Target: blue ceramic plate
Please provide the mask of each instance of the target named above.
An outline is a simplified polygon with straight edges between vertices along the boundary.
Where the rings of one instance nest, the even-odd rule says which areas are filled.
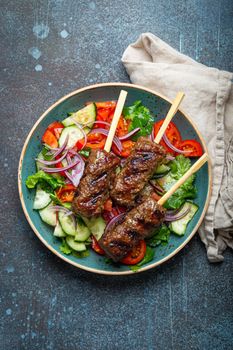
[[[52,235],[53,229],[42,222],[37,211],[33,210],[33,201],[35,192],[26,188],[25,181],[28,175],[36,171],[34,158],[36,157],[41,149],[41,136],[49,124],[59,117],[60,120],[64,119],[68,112],[72,112],[82,108],[86,101],[96,101],[117,100],[121,89],[128,90],[126,105],[130,105],[136,100],[141,100],[143,104],[148,107],[157,120],[164,118],[169,110],[171,103],[168,99],[151,90],[135,85],[119,83],[107,83],[86,87],[73,92],[61,99],[49,108],[39,119],[34,125],[27,138],[22,151],[20,159],[18,175],[19,192],[22,205],[25,215],[34,232],[45,245],[55,254],[67,262],[82,269],[93,272],[103,274],[118,275],[135,273],[126,266],[115,267],[105,263],[104,258],[91,251],[90,256],[85,258],[80,259],[70,255],[65,255],[59,251],[60,241]],[[168,245],[157,247],[153,261],[142,267],[138,272],[144,271],[154,267],[166,261],[179,252],[188,242],[194,235],[202,221],[208,206],[210,195],[211,171],[210,164],[205,164],[198,172],[196,178],[196,185],[198,189],[198,194],[195,201],[198,205],[199,209],[195,216],[188,226],[185,235],[182,237],[172,235]],[[174,119],[184,139],[196,139],[201,143],[206,153],[208,151],[201,135],[189,117],[184,112],[178,111]]]

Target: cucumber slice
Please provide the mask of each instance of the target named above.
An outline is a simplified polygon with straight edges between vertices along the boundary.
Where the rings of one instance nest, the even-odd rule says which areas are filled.
[[[62,228],[62,229],[67,235],[74,236],[76,235],[76,230],[74,217],[72,215],[70,216],[64,216],[67,214],[59,210],[58,216],[59,222]]]
[[[158,175],[162,174],[166,174],[170,171],[170,167],[164,164],[159,165],[156,169],[156,170],[154,174],[160,174]]]
[[[42,209],[48,206],[48,205],[51,201],[50,194],[41,189],[41,187],[39,186],[37,186],[36,193],[33,205],[33,209],[40,210],[38,209]]]
[[[73,113],[71,116],[63,120],[62,122],[65,127],[72,125],[74,125],[74,120],[79,123],[82,124],[90,123],[88,125],[89,128],[92,128],[94,122],[96,118],[96,107],[94,103],[91,103],[82,109],[78,111]]]
[[[84,243],[81,243],[75,242],[74,238],[70,236],[66,237],[66,242],[69,246],[71,248],[76,251],[81,252],[86,250],[86,247]]]
[[[69,126],[63,129],[59,139],[59,147],[61,147],[64,143],[66,139],[67,135],[68,137],[68,141],[67,148],[73,148],[77,141],[83,138],[83,134],[79,128],[77,126],[73,125],[74,126]]]
[[[171,223],[170,222],[169,228],[176,234],[180,236],[184,235],[188,224],[191,220],[197,211],[199,209],[197,205],[190,202],[186,202],[183,207],[182,210],[182,212],[186,211],[189,207],[190,209],[190,210],[187,214],[187,215],[180,219]]]
[[[53,226],[55,227],[57,222],[56,211],[52,210],[51,207],[52,205],[53,207],[53,203],[50,203],[48,206],[41,210],[39,210],[39,213],[41,217],[42,221],[43,221],[49,225]]]
[[[83,220],[95,238],[98,240],[101,238],[104,232],[106,225],[104,219],[100,216],[95,218],[94,217],[89,219],[89,218],[82,217]]]
[[[61,226],[59,222],[60,221],[58,221],[53,233],[53,235],[56,237],[60,237],[58,238],[62,237],[66,237],[66,235],[64,231],[63,231]]]
[[[76,241],[83,242],[85,241],[90,237],[91,233],[87,226],[86,226],[83,224],[79,222],[77,222],[76,230],[76,234],[74,240]]]

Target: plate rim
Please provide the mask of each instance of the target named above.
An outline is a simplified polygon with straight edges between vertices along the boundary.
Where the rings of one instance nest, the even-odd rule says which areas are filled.
[[[122,275],[127,275],[144,272],[162,264],[170,259],[183,249],[196,233],[203,220],[210,202],[212,187],[212,172],[210,156],[208,162],[208,172],[209,182],[208,191],[204,207],[201,215],[197,223],[190,234],[183,243],[167,256],[156,262],[141,268],[137,271],[128,270],[126,271],[108,271],[84,266],[76,262],[70,260],[70,259],[54,249],[41,235],[34,225],[28,213],[25,203],[22,190],[22,180],[21,175],[23,159],[30,139],[37,127],[50,111],[62,102],[76,94],[95,88],[112,86],[131,87],[148,92],[163,99],[171,104],[173,102],[168,98],[154,90],[136,84],[115,82],[111,82],[107,83],[98,83],[93,85],[89,85],[73,91],[62,97],[45,110],[46,111],[40,116],[31,129],[25,140],[20,156],[18,170],[18,188],[20,201],[23,209],[24,214],[29,224],[36,235],[45,246],[53,253],[64,261],[74,266],[86,271],[103,275],[113,275],[117,276]],[[208,155],[209,156],[209,153],[205,142],[202,136],[194,122],[180,107],[179,110],[190,123],[201,140],[203,148]]]

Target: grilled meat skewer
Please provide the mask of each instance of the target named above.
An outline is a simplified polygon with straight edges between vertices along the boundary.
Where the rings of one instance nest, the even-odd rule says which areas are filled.
[[[115,169],[120,162],[120,159],[112,153],[109,153],[103,150],[92,150],[88,159],[83,176],[77,189],[72,205],[72,209],[75,213],[80,214],[86,217],[96,216],[101,214],[105,202],[109,196],[109,189],[111,180],[114,175]]]
[[[110,194],[112,198],[117,204],[128,207],[133,207],[135,204],[135,200],[153,174],[156,167],[164,160],[166,153],[163,147],[153,142],[145,137],[140,137],[137,141],[131,154],[127,159],[122,170],[115,178],[112,184]]]
[[[147,198],[138,206],[129,211],[124,218],[122,223],[118,223],[111,229],[105,232],[99,241],[99,243],[102,248],[111,259],[116,262],[119,261],[127,255],[130,250],[141,240],[151,236],[151,234],[156,227],[160,226],[164,219],[165,213],[166,210],[161,206],[152,198]]]

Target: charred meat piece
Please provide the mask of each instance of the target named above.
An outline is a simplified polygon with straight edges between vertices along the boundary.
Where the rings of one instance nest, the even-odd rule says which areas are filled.
[[[158,205],[156,201],[152,198],[147,198],[144,202],[127,213],[125,217],[123,222],[117,225],[117,224],[111,229],[104,233],[99,242],[99,243],[102,248],[106,253],[106,255],[113,259],[115,262],[119,261],[127,255],[130,250],[142,239],[149,237],[153,232],[154,228],[158,227],[163,222],[165,214],[165,210],[162,206]]]
[[[113,154],[107,152],[103,150],[92,150],[88,159],[84,173],[76,192],[72,205],[72,209],[75,213],[80,214],[84,216],[89,217],[101,214],[103,207],[105,202],[109,196],[109,192],[110,182],[113,177],[115,168],[120,162],[119,158]]]
[[[135,205],[135,197],[139,194],[153,174],[154,171],[158,164],[162,162],[165,157],[166,153],[162,146],[156,144],[147,138],[141,136],[137,141],[135,145],[134,149],[131,154],[127,159],[122,170],[116,177],[111,189],[110,194],[113,200],[118,204],[124,206],[131,207]]]

